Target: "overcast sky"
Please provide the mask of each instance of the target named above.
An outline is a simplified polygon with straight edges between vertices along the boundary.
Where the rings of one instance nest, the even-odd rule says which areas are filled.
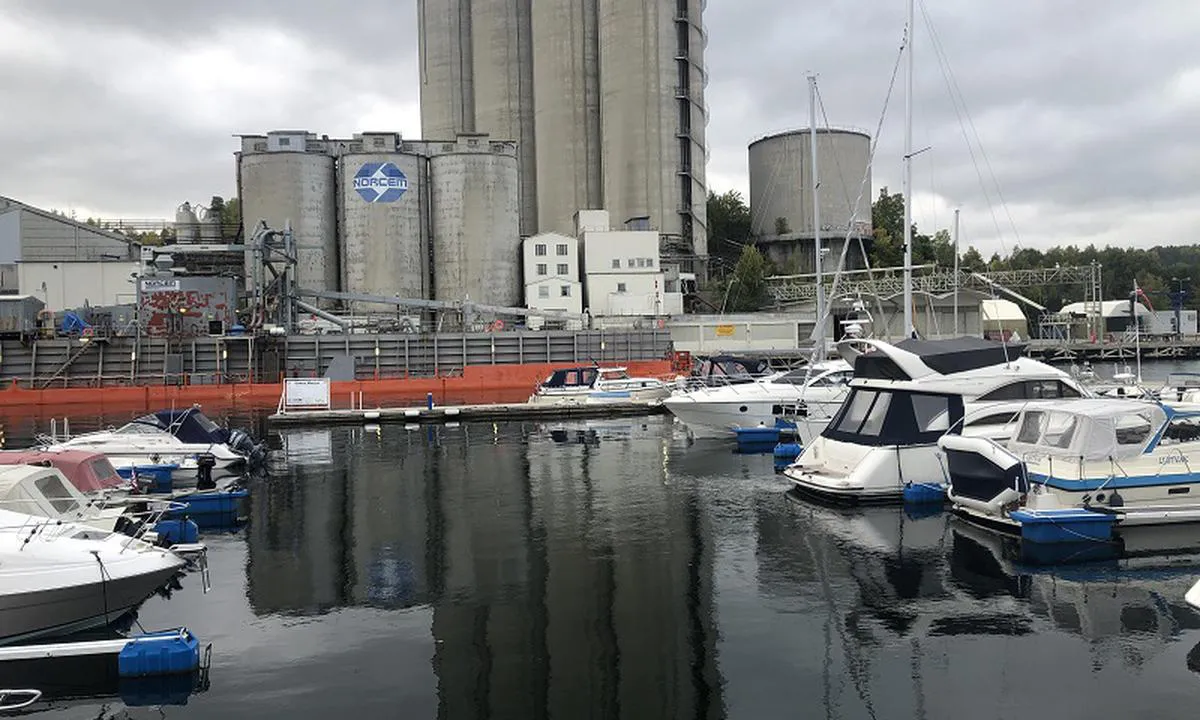
[[[167,218],[181,201],[234,195],[233,134],[294,127],[342,136],[365,129],[394,129],[419,138],[415,0],[361,0],[351,5],[325,0],[209,0],[198,2],[59,0],[5,0],[0,6],[0,131],[4,148],[0,171],[0,195],[85,216]],[[953,207],[962,207],[962,240],[988,251],[1071,242],[1122,245],[1196,241],[1200,234],[1200,4],[1192,0],[1005,0],[923,0],[971,118],[960,122],[918,1],[914,147],[932,146],[913,165],[920,228],[950,227]],[[809,124],[805,72],[816,71],[830,124],[876,130],[904,26],[902,0],[708,0],[709,183],[713,190],[748,190],[746,144],[760,135]],[[874,186],[899,190],[904,95],[900,75],[875,157]],[[964,136],[978,137],[973,158]]]

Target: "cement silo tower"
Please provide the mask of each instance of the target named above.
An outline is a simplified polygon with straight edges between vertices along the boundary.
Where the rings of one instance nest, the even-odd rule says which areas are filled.
[[[309,133],[302,131],[279,131],[263,136],[247,136],[242,138],[242,150],[237,156],[239,192],[243,221],[243,237],[250,240],[259,222],[264,220],[272,229],[281,229],[290,224],[295,240],[297,256],[295,275],[298,287],[316,291],[339,290],[335,159],[322,151],[308,152]],[[250,283],[252,258],[247,254],[247,278]]]
[[[812,167],[810,148],[810,129],[771,134],[749,145],[749,171],[751,230],[772,261],[791,272],[814,272],[813,236]],[[847,232],[852,239],[871,237],[871,185],[869,175],[870,136],[853,130],[817,129],[818,190],[823,244],[828,250],[825,270],[834,270]],[[848,267],[861,267],[862,259],[856,241],[847,254]],[[858,199],[857,213],[853,212]]]
[[[461,0],[418,0],[422,135],[425,140],[453,140],[460,133],[485,133],[498,140],[516,141],[520,171],[521,234],[537,233],[537,168],[534,114],[533,43],[531,24],[531,0],[488,0],[484,2]]]
[[[470,300],[477,303],[515,307],[521,302],[518,164],[514,143],[488,140],[486,136],[463,135],[454,143],[432,144],[430,164],[434,299],[456,301]]]
[[[338,195],[340,218],[342,287],[345,292],[415,299],[428,298],[430,216],[428,208],[427,159],[417,152],[406,152],[398,133],[364,133],[361,137],[361,151],[342,155],[339,166]],[[395,311],[395,306],[361,305],[368,312]]]
[[[517,141],[520,152],[522,232],[572,232],[574,212],[583,209],[608,209],[617,226],[632,220],[662,232],[682,254],[706,254],[706,136],[703,0],[498,0],[489,3],[458,0],[419,0],[422,131],[425,139],[440,139],[454,132],[474,132]]]

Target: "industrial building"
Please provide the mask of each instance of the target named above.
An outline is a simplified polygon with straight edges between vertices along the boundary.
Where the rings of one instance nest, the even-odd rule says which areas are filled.
[[[683,298],[678,266],[664,265],[660,251],[660,240],[658,232],[645,230],[609,229],[609,213],[600,209],[578,212],[576,222],[582,247],[586,310],[593,318],[644,317],[658,317],[682,314]]]
[[[460,133],[484,133],[517,141],[520,173],[520,228],[524,236],[544,232],[570,233],[576,210],[607,208],[617,222],[659,231],[665,247],[681,257],[706,255],[706,127],[703,0],[544,0],[510,0],[468,3],[458,0],[418,0],[422,134],[426,137],[452,137]]]
[[[542,233],[526,239],[523,244],[523,274],[525,281],[525,307],[547,310],[558,310],[575,317],[565,322],[567,329],[579,329],[578,317],[583,313],[583,286],[580,280],[579,242],[576,238],[557,233]],[[542,326],[542,318],[530,318],[530,326],[536,328]]]
[[[125,236],[5,197],[0,197],[0,293],[31,295],[41,300],[51,312],[85,305],[107,305],[132,302],[136,293],[131,274],[137,270],[138,245]]]
[[[789,273],[810,273],[815,271],[811,130],[803,129],[769,135],[751,143],[748,149],[751,232],[768,258],[778,267],[787,268]],[[858,240],[872,238],[871,214],[870,137],[865,133],[851,130],[817,129],[818,198],[822,244],[826,250],[825,271],[835,270],[846,238],[852,241],[846,256],[846,269],[856,269],[864,266]]]
[[[246,238],[262,220],[273,228],[290,227],[296,244],[295,282],[300,289],[413,299],[471,301],[502,306],[518,306],[522,296],[519,266],[519,179],[516,144],[476,134],[461,134],[449,140],[411,141],[391,132],[364,133],[342,140],[303,131],[284,131],[242,136],[237,172]],[[363,304],[367,311],[394,310],[394,305]],[[252,284],[251,257],[247,255],[247,276]]]

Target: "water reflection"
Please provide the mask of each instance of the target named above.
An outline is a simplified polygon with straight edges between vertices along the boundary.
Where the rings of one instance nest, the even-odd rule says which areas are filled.
[[[255,495],[249,534],[248,597],[255,614],[313,615],[350,605],[397,609],[426,604],[433,608],[434,665],[442,717],[721,717],[724,713],[716,654],[710,527],[695,495],[668,482],[662,426],[633,420],[619,424],[498,425],[330,430],[328,438],[282,434],[291,463]],[[319,461],[327,446],[333,462]]]

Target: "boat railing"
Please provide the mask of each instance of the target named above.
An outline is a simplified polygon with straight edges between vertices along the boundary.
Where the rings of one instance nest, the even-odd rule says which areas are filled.
[[[35,689],[0,689],[0,712],[5,712],[17,710],[25,708],[40,700],[42,696],[42,691]]]

